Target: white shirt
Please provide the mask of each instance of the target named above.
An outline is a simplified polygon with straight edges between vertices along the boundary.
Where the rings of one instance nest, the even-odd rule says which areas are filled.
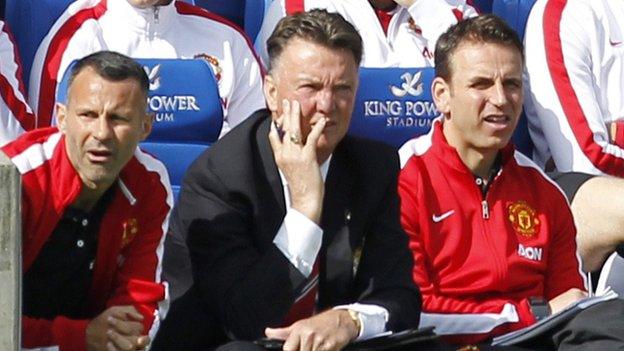
[[[566,2],[539,0],[533,7],[527,23],[525,39],[526,60],[525,83],[525,111],[528,119],[531,136],[535,146],[534,155],[536,162],[542,166],[552,157],[558,170],[564,172],[574,171],[592,174],[607,174],[624,177],[624,138],[611,139],[609,131],[610,124],[617,123],[621,131],[624,126],[624,84],[624,0],[570,0]]]
[[[26,104],[26,100],[24,96],[24,88],[21,75],[21,66],[16,54],[17,50],[9,34],[8,28],[5,22],[0,20],[0,147],[16,138],[26,130],[34,128],[35,118],[30,107]]]
[[[273,242],[288,259],[304,276],[309,277],[313,266],[322,244],[323,231],[319,226],[307,217],[291,207],[290,194],[287,181],[280,169],[279,172],[284,189],[284,196],[287,212]],[[361,326],[358,339],[366,339],[385,331],[385,327],[389,314],[386,309],[378,305],[354,303],[355,304],[337,306],[333,309],[349,309],[358,312]],[[325,183],[331,159],[331,155],[320,167],[322,178]]]
[[[141,9],[131,6],[127,0],[78,0],[71,4],[56,22],[37,50],[31,73],[29,89],[29,100],[39,119],[38,127],[50,125],[57,84],[72,61],[100,50],[111,50],[136,58],[177,58],[192,59],[199,55],[211,57],[211,66],[216,76],[224,114],[224,123],[221,136],[259,109],[265,107],[260,66],[247,37],[238,29],[200,8],[181,1],[174,1],[168,5]]]
[[[279,20],[287,15],[287,8],[292,3],[303,1],[305,10],[317,8],[340,14],[356,28],[363,39],[364,52],[361,64],[364,67],[430,67],[434,66],[433,55],[438,37],[452,25],[458,22],[458,16],[462,18],[474,17],[478,14],[475,8],[467,4],[465,0],[437,0],[417,1],[408,8],[397,6],[388,27],[386,36],[374,10],[367,0],[274,0],[271,4],[264,19],[263,24],[256,40],[256,48],[264,63],[268,64],[268,54],[266,48],[266,42]],[[409,23],[412,18],[415,26]],[[417,26],[421,31],[414,30]]]

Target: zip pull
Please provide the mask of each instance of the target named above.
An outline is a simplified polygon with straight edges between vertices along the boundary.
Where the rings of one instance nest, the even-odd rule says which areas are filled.
[[[159,6],[155,6],[154,9],[154,18],[156,23],[158,23],[159,19]]]
[[[489,208],[488,204],[486,200],[483,200],[481,204],[482,204],[482,214],[484,219],[489,219]]]

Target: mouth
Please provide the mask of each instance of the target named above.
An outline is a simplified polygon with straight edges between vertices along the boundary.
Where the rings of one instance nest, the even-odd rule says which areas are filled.
[[[484,118],[485,123],[487,124],[496,130],[501,130],[506,128],[510,126],[511,122],[511,118],[507,115],[489,115]]]
[[[96,150],[88,150],[87,152],[87,156],[90,162],[96,164],[102,164],[107,163],[111,161],[113,157],[113,153],[109,150],[100,149]]]

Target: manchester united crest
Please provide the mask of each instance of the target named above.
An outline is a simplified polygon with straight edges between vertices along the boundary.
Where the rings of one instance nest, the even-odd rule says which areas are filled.
[[[123,248],[125,247],[135,238],[138,233],[138,222],[136,218],[129,218],[123,225],[123,230],[121,247]]]
[[[221,78],[222,70],[220,66],[219,61],[216,57],[205,53],[195,54],[194,59],[202,59],[209,63],[209,64],[213,70],[216,81],[219,82]]]
[[[539,230],[540,221],[537,217],[536,211],[524,201],[518,201],[508,206],[508,218],[516,232],[525,237],[533,237]]]

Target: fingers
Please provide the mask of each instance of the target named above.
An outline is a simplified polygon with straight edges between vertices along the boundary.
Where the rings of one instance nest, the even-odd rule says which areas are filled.
[[[127,321],[121,320],[113,316],[109,316],[107,320],[109,326],[117,332],[123,335],[131,335],[136,336],[141,335],[143,330],[143,326],[140,322],[132,321]]]
[[[283,350],[286,351],[303,351],[305,345],[301,345],[301,339],[299,333],[294,332],[296,333],[291,333],[285,341],[283,346]]]
[[[142,314],[138,312],[134,306],[129,305],[127,306],[115,306],[108,309],[111,311],[110,315],[118,319],[123,320],[127,320],[142,321],[144,318]]]
[[[323,118],[314,124],[314,125],[308,136],[306,143],[306,146],[316,150],[316,146],[319,139],[324,129],[327,122],[327,118]]]
[[[150,340],[148,336],[130,336],[122,335],[114,330],[110,329],[107,332],[107,337],[109,341],[107,344],[107,349],[110,350],[132,351],[145,349],[148,345]]]
[[[290,132],[291,124],[291,105],[289,100],[285,99],[282,102],[282,114],[281,118],[282,128],[286,133]]]
[[[279,151],[281,150],[282,145],[282,141],[274,121],[270,124],[269,141],[271,146],[274,152],[274,155],[279,155]]]
[[[267,338],[273,339],[286,340],[290,334],[292,328],[288,327],[286,328],[265,328],[265,334]]]

